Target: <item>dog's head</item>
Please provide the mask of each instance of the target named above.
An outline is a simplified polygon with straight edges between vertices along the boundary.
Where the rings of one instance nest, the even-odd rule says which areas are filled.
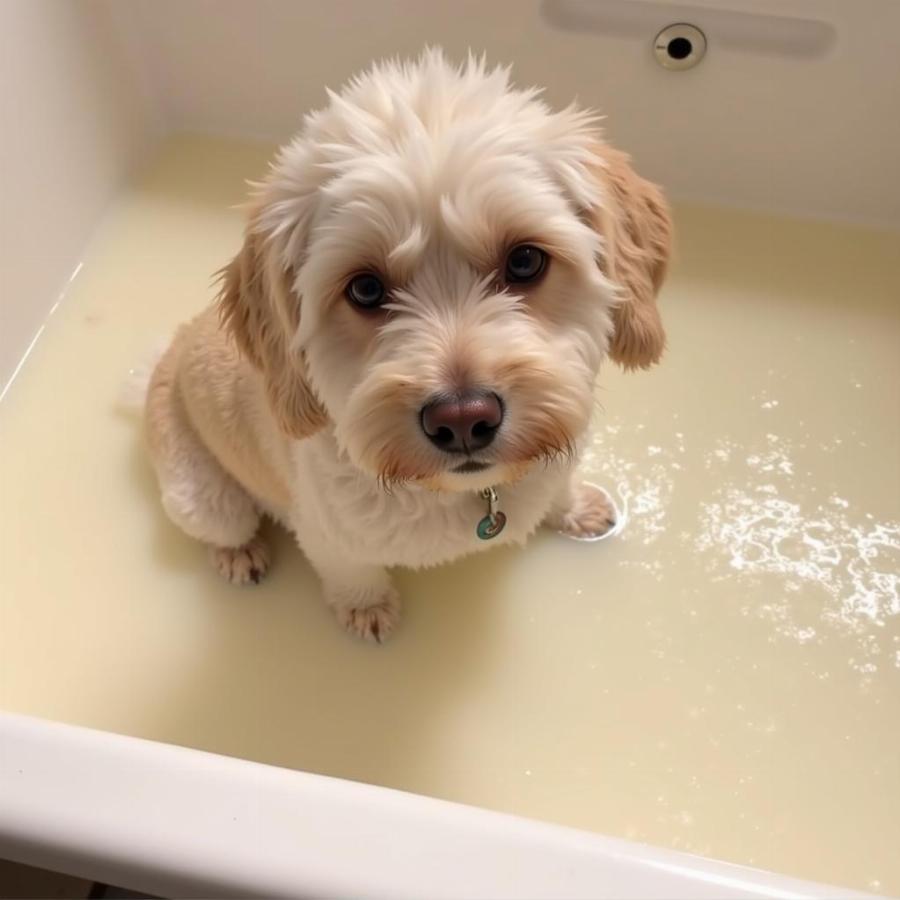
[[[303,438],[330,422],[340,446],[357,467],[388,482],[415,481],[443,490],[470,490],[518,478],[532,465],[570,452],[590,421],[597,368],[607,354],[628,368],[650,366],[663,352],[664,335],[655,302],[669,253],[670,221],[660,192],[633,172],[626,157],[602,143],[591,115],[573,108],[552,113],[534,92],[510,88],[507,70],[488,70],[477,60],[455,69],[437,52],[427,52],[416,64],[381,64],[350,83],[325,109],[307,116],[302,133],[280,152],[256,196],[244,248],[225,271],[220,308],[239,345],[263,374],[274,413],[287,434]]]

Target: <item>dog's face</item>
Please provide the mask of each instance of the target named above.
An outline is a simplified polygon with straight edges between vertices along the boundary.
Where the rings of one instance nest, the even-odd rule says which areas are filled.
[[[357,466],[386,480],[418,480],[435,487],[468,489],[508,481],[530,465],[568,451],[586,427],[592,408],[593,382],[610,333],[610,289],[596,263],[598,236],[575,214],[563,190],[520,140],[479,134],[485,123],[476,120],[470,127],[434,138],[427,134],[373,158],[359,158],[329,185],[319,221],[307,245],[308,258],[297,274],[297,292],[304,298],[300,329],[313,385],[335,427],[337,438]]]
[[[433,52],[412,67],[379,66],[334,97],[330,107],[309,117],[301,137],[281,152],[259,195],[244,250],[228,269],[221,302],[227,323],[266,378],[273,407],[285,430],[299,438],[330,422],[340,446],[358,468],[388,483],[411,480],[439,490],[472,490],[517,479],[532,466],[571,452],[590,421],[597,370],[608,351],[627,366],[647,366],[660,355],[664,339],[653,299],[667,259],[669,223],[665,207],[654,187],[636,177],[623,157],[600,143],[588,115],[572,109],[553,115],[531,93],[511,90],[504,71],[487,72],[475,62],[458,71]]]

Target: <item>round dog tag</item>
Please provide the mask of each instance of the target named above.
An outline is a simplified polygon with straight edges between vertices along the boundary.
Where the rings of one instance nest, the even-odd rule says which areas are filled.
[[[492,539],[502,532],[506,524],[506,517],[503,512],[499,511],[485,516],[479,521],[477,527],[477,534],[480,539],[485,540]]]

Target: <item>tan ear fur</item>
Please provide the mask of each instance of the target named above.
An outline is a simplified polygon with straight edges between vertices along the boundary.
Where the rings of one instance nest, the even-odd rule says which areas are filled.
[[[627,155],[606,145],[600,145],[597,151],[603,163],[598,170],[605,196],[597,225],[606,240],[605,270],[608,277],[621,287],[623,295],[614,315],[615,328],[609,355],[626,369],[647,368],[660,360],[667,340],[655,298],[664,279],[671,252],[672,226],[670,210],[661,190],[655,185],[641,178],[634,170]]]
[[[264,237],[254,231],[252,221],[246,232],[243,248],[219,274],[222,282],[217,304],[223,324],[231,333],[242,353],[262,373],[270,406],[282,430],[294,438],[305,438],[322,428],[327,423],[327,416],[310,386],[302,353],[290,350],[290,341],[299,323],[300,301],[290,288],[289,276],[272,250],[266,247]]]

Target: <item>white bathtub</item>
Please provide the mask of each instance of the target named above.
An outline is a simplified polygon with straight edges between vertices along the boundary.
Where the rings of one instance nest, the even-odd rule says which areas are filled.
[[[900,7],[891,0],[709,0],[688,4],[634,0],[460,0],[428,4],[419,0],[338,0],[334,2],[202,0],[7,0],[0,8],[3,120],[2,308],[0,386],[10,387],[50,313],[74,277],[93,231],[122,186],[151,159],[169,136],[186,133],[275,142],[291,134],[303,111],[321,102],[323,85],[335,86],[375,56],[416,53],[425,43],[440,43],[453,55],[472,47],[514,65],[517,81],[546,85],[548,100],[559,105],[576,96],[607,113],[610,138],[636,156],[641,171],[663,184],[676,200],[877,229],[882,245],[900,226],[900,78],[894,37],[900,32]],[[860,894],[661,848],[392,790],[124,736],[144,732],[130,719],[99,718],[110,730],[78,728],[83,717],[60,701],[58,720],[17,700],[0,717],[0,857],[165,895],[252,895],[362,897],[836,897]],[[658,30],[677,21],[702,27],[708,41],[707,55],[693,71],[671,72],[657,65],[651,49]],[[6,661],[0,679],[30,679],[29,665]],[[53,667],[37,644],[29,650],[32,666]],[[28,604],[27,595],[5,599],[5,603]]]

